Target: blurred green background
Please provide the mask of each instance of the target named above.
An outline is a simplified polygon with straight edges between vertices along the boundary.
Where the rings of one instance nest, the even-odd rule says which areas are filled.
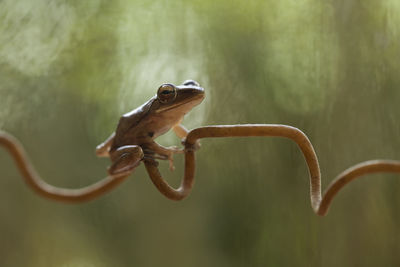
[[[0,0],[0,128],[10,132],[20,139],[44,179],[54,185],[77,188],[94,182],[103,177],[109,161],[95,157],[93,149],[115,129],[119,116],[147,101],[162,82],[179,83],[186,79],[196,79],[206,90],[206,100],[185,118],[184,125],[190,128],[210,124],[259,123],[282,123],[300,128],[309,136],[319,157],[323,179],[323,189],[341,171],[357,162],[377,158],[400,159],[400,2],[396,0],[315,0],[185,1],[93,0],[83,1],[19,0]],[[317,217],[310,207],[308,173],[303,157],[293,142],[278,138],[233,138],[203,141],[197,156],[196,186],[189,198],[181,202],[171,202],[158,193],[141,165],[126,182],[104,197],[88,203],[75,205],[51,202],[36,195],[24,183],[5,149],[0,149],[0,266],[334,266],[400,266],[400,180],[398,175],[373,175],[354,182],[338,195],[327,217]],[[177,186],[182,176],[182,156],[176,157],[177,171],[170,173],[166,162],[161,162],[161,169],[171,183]],[[171,133],[157,139],[164,145],[180,144]]]

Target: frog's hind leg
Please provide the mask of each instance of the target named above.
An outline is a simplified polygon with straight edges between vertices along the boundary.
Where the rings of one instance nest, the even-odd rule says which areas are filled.
[[[137,167],[142,159],[143,159],[144,155],[143,151],[141,147],[136,145],[128,145],[119,148],[111,153],[112,165],[108,169],[109,175],[114,176],[126,175],[131,173],[135,167]]]

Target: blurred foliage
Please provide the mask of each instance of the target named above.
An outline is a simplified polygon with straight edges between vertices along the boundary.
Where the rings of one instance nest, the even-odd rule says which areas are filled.
[[[310,137],[320,159],[324,187],[342,170],[360,161],[377,158],[400,159],[400,89],[400,5],[398,1],[346,0],[329,1],[303,0],[164,1],[98,0],[80,1],[20,0],[0,0],[0,128],[15,134],[25,146],[38,170],[48,182],[59,186],[78,187],[94,182],[104,175],[108,161],[94,158],[93,148],[112,132],[120,115],[138,106],[154,95],[157,88],[163,82],[179,83],[186,79],[197,79],[206,89],[207,99],[186,117],[184,124],[190,128],[208,124],[261,123],[281,123],[299,127]],[[197,156],[197,183],[190,198],[180,203],[168,201],[155,190],[141,166],[127,182],[106,196],[87,204],[71,205],[50,202],[37,196],[26,187],[7,153],[0,150],[1,177],[0,182],[0,266],[398,266],[400,245],[400,181],[395,175],[375,175],[353,183],[340,194],[327,217],[319,218],[311,211],[308,194],[309,185],[305,163],[295,144],[278,138],[238,138],[205,141]],[[178,184],[182,174],[182,158],[177,156],[177,172],[169,173],[165,162],[160,165],[171,183]],[[164,145],[180,143],[171,133],[158,139]]]

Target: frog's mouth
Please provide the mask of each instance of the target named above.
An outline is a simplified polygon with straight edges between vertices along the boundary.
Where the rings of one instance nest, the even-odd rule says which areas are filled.
[[[184,106],[188,106],[187,109],[189,110],[195,106],[199,104],[203,101],[204,97],[204,93],[202,94],[200,94],[193,98],[187,100],[183,102],[178,103],[160,108],[157,111],[157,113],[164,112],[171,110],[178,110],[182,107]]]

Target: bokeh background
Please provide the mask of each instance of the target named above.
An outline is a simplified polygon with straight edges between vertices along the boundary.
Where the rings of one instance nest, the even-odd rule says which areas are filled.
[[[115,129],[119,116],[147,101],[162,82],[180,83],[186,79],[196,79],[206,88],[207,99],[184,119],[184,124],[190,128],[210,124],[259,123],[281,123],[301,128],[312,141],[320,160],[324,188],[341,171],[361,161],[377,158],[400,159],[400,2],[396,0],[308,0],[152,1],[126,0],[106,1],[0,0],[0,128],[14,134],[25,146],[34,164],[45,180],[54,185],[75,188],[95,182],[104,176],[108,160],[95,158],[94,148]],[[0,149],[0,266],[301,266],[400,266],[400,180],[398,175],[374,175],[355,181],[337,196],[328,215],[322,218],[315,215],[310,207],[308,173],[303,157],[293,141],[277,138],[234,138],[203,141],[197,156],[196,185],[190,197],[181,202],[173,202],[158,194],[141,165],[125,183],[105,196],[89,203],[75,205],[51,202],[36,195],[24,183],[5,149]],[[162,172],[172,184],[178,185],[182,175],[182,156],[176,157],[177,170],[171,174],[165,162],[161,163]],[[170,133],[157,140],[164,145],[179,145],[179,140]]]

